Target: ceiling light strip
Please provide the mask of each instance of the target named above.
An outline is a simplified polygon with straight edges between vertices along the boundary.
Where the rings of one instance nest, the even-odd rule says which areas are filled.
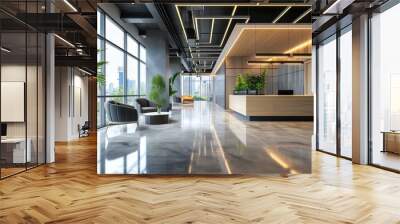
[[[185,29],[183,23],[182,19],[180,14],[179,7],[178,5],[175,5],[176,10],[178,17],[178,18],[180,22],[181,27],[183,31],[186,41],[188,41],[188,40]]]
[[[7,53],[10,53],[12,51],[6,48],[2,47],[0,48],[2,52],[3,51]]]
[[[285,15],[291,8],[291,6],[286,7],[277,17],[276,17],[272,23],[275,23]]]
[[[312,11],[312,8],[311,8],[306,11],[296,19],[292,22],[295,23],[296,23],[302,19],[308,14]]]
[[[196,19],[203,20],[207,20],[212,19],[221,20],[236,19],[240,20],[241,19],[245,20],[251,18],[248,16],[199,16],[197,17],[196,18]]]
[[[232,21],[232,18],[231,18],[228,23],[221,42],[220,44],[220,48],[223,44],[225,39],[230,26]],[[231,14],[232,17],[233,17],[237,9],[237,5],[235,5]]]
[[[88,75],[93,75],[93,74],[85,70],[78,67],[78,71],[79,70],[84,73]]]
[[[68,5],[74,12],[78,12],[78,11],[68,0],[64,0],[64,3]]]
[[[56,34],[53,35],[58,38],[58,39],[62,41],[66,44],[73,48],[75,48],[75,45],[68,41],[62,37]]]
[[[286,54],[290,54],[294,52],[309,46],[311,46],[312,42],[311,38],[310,40],[308,40],[288,50],[283,53]]]
[[[214,27],[215,19],[212,19],[211,25],[210,36],[209,42],[211,45],[212,41],[213,31]]]
[[[288,60],[272,61],[269,60],[265,61],[259,61],[249,60],[248,63],[250,65],[257,65],[274,64],[304,64],[304,62],[302,61],[294,61]]]

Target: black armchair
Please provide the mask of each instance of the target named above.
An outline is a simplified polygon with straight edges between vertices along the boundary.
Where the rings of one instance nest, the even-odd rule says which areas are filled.
[[[111,124],[116,124],[133,123],[137,123],[138,121],[138,113],[135,107],[113,101],[107,101],[105,105],[106,109],[106,113],[108,117],[109,121],[108,123]]]

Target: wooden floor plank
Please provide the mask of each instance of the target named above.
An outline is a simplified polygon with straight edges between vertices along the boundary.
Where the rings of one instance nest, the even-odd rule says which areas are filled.
[[[92,137],[56,146],[56,163],[40,167],[0,181],[0,223],[211,223],[400,223],[400,175],[368,166],[355,165],[348,161],[318,152],[313,152],[313,173],[289,176],[288,178],[277,176],[195,177],[177,177],[100,176],[96,174],[96,137]]]

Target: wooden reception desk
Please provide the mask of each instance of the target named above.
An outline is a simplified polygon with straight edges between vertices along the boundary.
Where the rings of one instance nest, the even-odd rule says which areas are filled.
[[[313,121],[313,96],[297,95],[229,95],[229,109],[243,116],[250,121],[265,120],[288,121]]]

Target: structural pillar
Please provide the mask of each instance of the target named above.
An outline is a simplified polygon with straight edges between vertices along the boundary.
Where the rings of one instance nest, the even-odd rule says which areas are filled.
[[[361,164],[368,164],[368,88],[368,75],[369,71],[368,52],[368,14],[364,14],[353,19],[352,30],[352,71],[353,75],[352,82],[352,93],[353,97],[352,102],[352,159],[354,163]]]

